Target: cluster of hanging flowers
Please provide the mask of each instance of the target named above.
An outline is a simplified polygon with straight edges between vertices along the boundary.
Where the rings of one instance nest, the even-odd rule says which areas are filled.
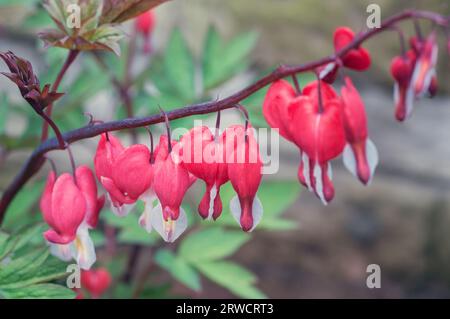
[[[166,242],[174,242],[187,228],[187,216],[181,205],[186,192],[197,179],[206,183],[206,192],[199,203],[198,212],[202,218],[216,220],[222,214],[222,203],[219,192],[222,185],[230,181],[237,194],[230,203],[230,212],[244,231],[252,231],[261,219],[263,210],[260,202],[256,195],[262,176],[262,163],[257,142],[251,125],[233,125],[219,134],[218,130],[213,134],[207,126],[193,128],[178,141],[171,140],[170,135],[161,135],[159,142],[154,151],[143,144],[136,144],[125,148],[119,139],[110,133],[101,134],[94,159],[95,173],[97,179],[106,191],[106,197],[114,214],[124,217],[128,214],[139,200],[144,202],[145,208],[138,222],[148,232],[156,230]],[[95,261],[95,250],[88,231],[96,226],[99,213],[105,201],[105,195],[97,199],[97,186],[92,171],[86,166],[79,166],[73,176],[67,172],[57,178],[54,171],[50,172],[41,202],[44,219],[51,228],[44,235],[51,247],[52,253],[64,260],[75,259],[82,269],[89,269]]]
[[[53,254],[65,260],[75,259],[82,269],[89,269],[95,261],[95,250],[88,231],[96,226],[100,211],[106,199],[116,216],[127,216],[138,201],[144,201],[145,208],[139,220],[139,225],[149,232],[156,231],[167,242],[173,242],[186,230],[188,223],[186,214],[181,206],[187,190],[197,181],[205,183],[205,193],[198,203],[198,213],[204,219],[216,220],[222,215],[221,186],[230,182],[236,193],[229,206],[231,214],[246,232],[252,231],[262,218],[263,208],[257,194],[262,177],[262,161],[254,130],[250,124],[230,126],[222,132],[204,126],[194,127],[177,141],[171,138],[169,123],[166,116],[167,135],[161,135],[158,144],[153,149],[153,137],[150,148],[142,143],[126,147],[117,137],[110,133],[104,133],[100,137],[94,159],[95,174],[86,166],[79,166],[73,174],[65,173],[59,176],[55,171],[50,172],[41,201],[41,209],[45,220],[50,228],[44,235],[50,246]],[[371,66],[370,53],[363,47],[348,50],[343,57],[316,70],[318,79],[301,89],[284,80],[278,80],[271,85],[264,100],[262,112],[269,125],[278,131],[281,136],[298,147],[300,155],[298,178],[301,184],[316,195],[326,205],[334,198],[335,190],[332,180],[331,161],[342,155],[344,163],[348,170],[365,185],[370,185],[378,162],[378,152],[368,133],[366,112],[363,100],[349,77],[345,76],[343,86],[338,93],[333,86],[342,67],[364,72]],[[411,114],[413,100],[427,94],[434,96],[437,86],[435,67],[437,60],[436,34],[432,32],[427,38],[413,38],[410,42],[411,48],[393,60],[391,70],[395,83],[396,119],[403,121]],[[334,42],[336,53],[346,46],[356,37],[351,29],[342,26],[335,31]],[[107,193],[99,197],[94,175]],[[148,20],[136,23],[144,30],[148,30]]]
[[[350,78],[346,76],[339,95],[332,86],[337,78],[340,69],[344,67],[357,71],[365,71],[371,66],[371,55],[363,46],[350,50],[341,58],[322,67],[317,70],[318,80],[309,84],[300,91],[284,80],[275,81],[269,89],[263,105],[263,113],[268,124],[279,132],[282,137],[296,145],[300,152],[300,163],[298,171],[298,178],[301,184],[316,195],[324,204],[328,204],[334,197],[335,191],[332,181],[331,161],[342,155],[345,167],[365,185],[369,185],[373,178],[378,162],[378,151],[368,135],[367,118],[364,103]],[[400,56],[393,58],[391,72],[395,82],[394,96],[396,107],[396,119],[403,121],[412,114],[413,100],[428,94],[433,97],[437,90],[436,67],[438,51],[435,30],[425,39],[415,37],[411,39],[411,49]],[[354,31],[346,27],[340,27],[334,33],[334,45],[337,53],[355,39]]]

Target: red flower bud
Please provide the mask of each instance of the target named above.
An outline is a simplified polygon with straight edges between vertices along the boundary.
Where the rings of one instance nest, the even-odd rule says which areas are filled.
[[[82,287],[86,289],[90,293],[93,298],[98,298],[110,287],[111,281],[111,276],[108,270],[104,268],[99,268],[94,270],[82,271],[81,274],[81,281]]]
[[[371,58],[369,52],[364,48],[360,47],[355,49],[351,49],[342,59],[343,65],[351,69],[359,71],[365,71],[370,67],[371,63]],[[346,27],[340,27],[335,30],[334,36],[334,47],[337,52],[345,47],[353,41],[355,37],[354,32],[350,28]]]
[[[138,32],[141,33],[144,39],[144,51],[148,53],[151,51],[151,35],[153,32],[156,23],[155,22],[155,16],[154,12],[150,10],[150,11],[145,12],[138,16],[135,21],[135,27]]]

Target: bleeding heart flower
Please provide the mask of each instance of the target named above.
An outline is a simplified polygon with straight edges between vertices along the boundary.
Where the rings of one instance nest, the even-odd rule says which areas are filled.
[[[86,201],[84,195],[81,190],[76,184],[73,178],[70,174],[66,173],[60,176],[56,180],[56,175],[52,170],[49,174],[42,198],[40,204],[44,219],[51,229],[45,232],[44,236],[48,241],[59,244],[66,244],[74,240],[78,228],[84,220],[86,213]]]
[[[99,213],[104,203],[104,198],[97,198],[97,189],[94,177],[90,169],[85,166],[81,166],[75,171],[76,180],[68,173],[63,174],[56,179],[56,174],[50,171],[40,204],[44,219],[51,228],[43,234],[45,238],[49,243],[51,253],[63,260],[67,261],[74,258],[82,269],[89,269],[96,260],[95,249],[91,239],[89,235],[88,230],[95,227],[97,223]]]
[[[215,220],[219,217],[222,211],[222,202],[220,196],[220,187],[228,181],[227,166],[225,156],[225,143],[223,134],[216,137],[212,134],[209,128],[205,126],[192,128],[187,134],[185,134],[180,141],[182,150],[182,162],[184,167],[192,174],[206,183],[206,190],[198,208],[199,213],[202,218],[212,218]]]
[[[153,189],[160,203],[150,212],[150,221],[152,226],[162,237],[166,242],[173,242],[184,232],[187,227],[187,217],[185,212],[181,206],[182,201],[186,192],[195,180],[184,167],[180,159],[180,155],[181,149],[175,141],[170,142],[173,148],[169,149],[169,144],[167,136],[162,135],[159,143],[158,148],[155,152],[154,176]]]
[[[416,55],[413,50],[409,50],[404,56],[398,56],[394,58],[391,64],[391,73],[396,82],[394,88],[394,98],[396,106],[395,116],[398,121],[403,121],[412,114],[414,98],[414,90],[411,84],[411,79],[416,62]]]
[[[134,145],[125,149],[116,138],[109,134],[108,136],[101,135],[95,158],[95,164],[97,176],[102,184],[108,192],[111,203],[112,211],[119,216],[124,216],[128,214],[138,199],[146,199],[153,179],[153,167],[150,162],[151,153],[145,145]]]
[[[104,268],[99,268],[94,270],[82,271],[81,274],[81,281],[82,287],[86,289],[90,293],[93,298],[99,298],[110,286],[112,280],[110,274],[108,270]]]
[[[425,40],[421,40],[416,37],[410,38],[410,44],[411,48],[405,55],[395,57],[391,64],[391,73],[396,82],[394,88],[394,98],[396,105],[396,120],[403,121],[411,116],[413,110],[415,98],[419,98],[428,93],[431,98],[437,93],[438,85],[435,68],[438,56],[438,46],[436,42],[436,33],[432,32]]]
[[[341,154],[345,145],[345,138],[341,112],[342,104],[331,86],[324,83],[321,84],[322,100],[323,105],[319,106],[319,93],[318,82],[316,81],[305,87],[302,95],[289,105],[289,111],[292,117],[291,126],[291,132],[295,133],[295,142],[303,152],[301,165],[299,171],[299,180],[313,190],[325,205],[332,200],[334,196],[334,188],[331,181],[332,177],[331,166],[328,162]]]
[[[291,119],[288,110],[290,103],[297,98],[296,91],[290,83],[284,80],[278,80],[271,85],[265,97],[263,105],[263,114],[267,122],[272,128],[277,129],[280,135],[289,141],[294,142],[294,139],[290,131],[290,125]]]
[[[102,177],[112,178],[112,171],[113,164],[115,160],[124,149],[119,139],[110,133],[103,133],[100,138],[94,159],[94,163],[96,175],[100,182]]]
[[[135,21],[135,27],[138,32],[141,33],[144,39],[144,51],[147,53],[151,52],[151,36],[153,32],[155,25],[155,16],[154,12],[152,10],[145,12],[138,16]]]
[[[263,105],[263,114],[268,124],[274,129],[278,130],[279,134],[289,141],[295,144],[295,140],[294,138],[295,132],[291,132],[291,123],[293,120],[291,115],[288,110],[290,104],[294,102],[298,97],[295,90],[290,83],[284,80],[280,80],[273,83],[270,87],[265,97]],[[300,155],[302,159],[299,169],[299,181],[307,188],[309,184],[302,175],[304,163],[303,159],[305,158],[301,149],[299,147]]]
[[[349,50],[338,62],[332,62],[318,69],[320,78],[327,83],[333,83],[336,79],[341,64],[346,67],[356,71],[365,71],[371,66],[371,57],[369,51],[361,47],[360,47]],[[338,52],[350,44],[355,38],[355,34],[349,27],[339,27],[335,30],[334,37],[334,47],[336,52]]]
[[[262,162],[260,156],[258,144],[254,136],[250,125],[247,129],[241,125],[235,125],[226,129],[224,133],[226,146],[226,156],[228,167],[228,175],[231,183],[237,194],[230,202],[230,209],[233,216],[244,231],[249,232],[255,228],[262,218],[263,212],[262,204],[256,195],[258,189],[262,178]]]
[[[359,47],[360,48],[351,49],[342,59],[343,65],[348,68],[359,71],[364,71],[368,69],[371,64],[371,60],[370,53],[365,48]],[[336,52],[340,51],[348,45],[354,40],[355,36],[354,32],[350,28],[346,27],[340,27],[335,30],[334,36],[334,45]]]
[[[438,45],[436,40],[437,36],[434,30],[424,41],[416,40],[414,47],[417,51],[417,59],[415,65],[414,71],[412,77],[412,81],[414,88],[414,92],[416,97],[421,97],[428,93],[434,77],[436,81],[436,67],[438,56]],[[435,84],[435,89],[437,86]]]
[[[345,77],[345,85],[342,89],[342,111],[345,133],[347,144],[344,150],[343,157],[344,163],[347,169],[355,176],[359,178],[362,183],[368,185],[372,180],[378,161],[378,152],[373,142],[368,137],[367,120],[364,103],[349,77]]]

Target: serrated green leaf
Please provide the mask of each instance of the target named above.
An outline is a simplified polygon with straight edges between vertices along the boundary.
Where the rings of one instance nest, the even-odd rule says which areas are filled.
[[[250,239],[249,235],[243,232],[237,231],[224,231],[223,229],[216,227],[202,230],[191,234],[182,241],[179,250],[179,255],[185,260],[192,263],[215,260],[227,257],[235,252],[246,242]]]
[[[40,234],[43,230],[44,225],[41,223],[38,224],[31,227],[27,227],[19,231],[15,234],[7,237],[9,238],[2,244],[0,244],[0,260],[4,259],[9,254],[14,250],[16,251],[20,249],[27,244],[36,236],[40,236]]]
[[[68,274],[66,271],[66,264],[52,256],[48,256],[48,257],[43,264],[31,271],[22,274],[18,281],[5,284],[0,283],[0,289],[16,289],[32,285],[66,277]]]
[[[187,100],[193,100],[195,96],[195,86],[194,75],[195,69],[193,57],[189,49],[180,29],[177,28],[172,31],[165,53],[164,62],[165,71],[171,81],[172,84],[176,89],[180,96]]]
[[[46,247],[44,250],[35,250],[29,253],[24,256],[19,257],[13,260],[5,265],[0,265],[0,287],[9,285],[13,283],[18,283],[25,276],[29,273],[36,271],[45,261],[49,255],[49,251]]]
[[[246,298],[265,298],[264,294],[252,285],[256,282],[256,277],[246,269],[235,263],[227,261],[215,261],[213,262],[207,262],[196,264],[195,266],[201,273],[214,282],[226,288],[238,296]]]
[[[9,299],[75,299],[76,293],[70,289],[60,285],[52,284],[39,284],[17,289],[0,289],[0,296]]]
[[[175,256],[171,251],[164,249],[158,251],[155,255],[155,262],[161,267],[165,269],[176,279],[188,287],[195,291],[200,291],[201,289],[200,279],[198,273],[184,260],[179,256]]]

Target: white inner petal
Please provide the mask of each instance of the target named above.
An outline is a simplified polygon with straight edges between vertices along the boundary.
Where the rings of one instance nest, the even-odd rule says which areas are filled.
[[[253,226],[250,232],[253,231],[260,222],[262,220],[263,214],[263,208],[262,204],[260,200],[257,196],[255,196],[252,207],[253,222]]]
[[[305,152],[302,152],[301,159],[302,157],[303,167],[303,175],[308,188],[308,190],[312,192],[313,190],[311,183],[310,174],[309,158]]]
[[[143,228],[149,233],[151,233],[152,229],[151,218],[152,214],[152,210],[156,209],[159,202],[155,203],[157,199],[157,197],[155,193],[151,189],[145,193],[141,196],[141,200],[143,200],[145,207],[144,211],[140,217],[139,220],[139,225]]]
[[[137,203],[129,204],[124,204],[118,207],[114,206],[114,205],[110,197],[109,193],[107,193],[107,198],[110,203],[111,210],[115,215],[119,217],[123,217],[127,216],[134,207],[136,204]]]
[[[68,244],[62,245],[48,242],[48,243],[50,247],[50,253],[54,256],[63,261],[67,262],[71,260],[72,258],[71,246],[73,245],[73,242]]]
[[[395,105],[399,105],[398,104],[400,100],[400,93],[399,84],[396,82],[394,85],[394,93],[393,91]]]
[[[414,88],[412,84],[415,82],[411,82],[407,89],[405,101],[406,107],[406,118],[409,118],[412,114],[414,106],[414,101],[415,97]]]
[[[252,208],[253,225],[251,229],[250,228],[250,232],[253,231],[260,222],[262,218],[263,214],[263,207],[261,202],[257,196],[256,195],[253,201]],[[230,210],[232,214],[232,215],[238,224],[240,225],[240,220],[242,212],[238,196],[234,196],[230,202]]]
[[[241,208],[238,196],[236,195],[231,199],[229,207],[233,217],[240,226]]]
[[[208,220],[211,220],[213,216],[214,210],[214,201],[217,195],[217,188],[215,184],[211,189],[210,192],[210,199],[208,215]]]
[[[96,258],[95,247],[91,238],[89,235],[88,228],[84,226],[80,226],[77,232],[77,235],[71,247],[72,249],[72,256],[77,262],[80,267],[85,270],[89,270],[95,262]]]
[[[160,203],[152,210],[150,219],[153,229],[155,229],[166,242],[173,242],[186,230],[187,226],[187,217],[185,212],[181,207],[179,216],[177,220],[171,220],[165,221],[163,217],[161,204]]]
[[[370,179],[368,183],[369,186],[371,182],[372,182],[376,168],[379,162],[379,155],[377,149],[375,145],[371,139],[367,139],[366,142],[366,155],[368,163],[370,170]]]
[[[344,149],[343,156],[343,161],[344,165],[351,173],[353,175],[356,177],[357,177],[357,173],[356,160],[353,150],[350,144],[347,143]]]
[[[315,187],[315,191],[324,205],[328,205],[328,203],[325,198],[323,190],[322,173],[321,167],[316,163],[315,162],[314,169]]]

